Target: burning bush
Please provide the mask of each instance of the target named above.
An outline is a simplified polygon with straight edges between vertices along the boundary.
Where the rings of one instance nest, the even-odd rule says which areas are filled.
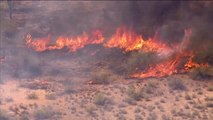
[[[137,52],[132,52],[128,58],[126,66],[127,72],[128,73],[133,73],[139,70],[143,70],[148,67],[150,63],[154,63],[156,59],[155,60],[156,54],[153,52],[148,52],[142,53],[144,52],[139,52],[135,51]]]
[[[213,67],[211,66],[200,66],[202,67],[198,67],[191,70],[190,74],[191,78],[196,80],[205,79],[209,79],[213,77]]]

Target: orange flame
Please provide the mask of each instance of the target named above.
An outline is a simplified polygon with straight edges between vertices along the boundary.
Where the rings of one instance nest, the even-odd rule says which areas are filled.
[[[36,49],[34,50],[39,52],[47,50],[47,45],[50,41],[50,36],[49,36],[46,38],[36,39],[38,40],[32,41],[32,38],[30,34],[28,34],[26,40],[26,46],[27,44],[28,48],[31,47],[34,49]]]
[[[199,63],[193,62],[192,58],[193,60],[194,55],[192,55],[184,66],[184,69],[187,71],[193,68],[200,67],[205,67],[206,66],[207,68],[208,64],[207,63],[197,64]]]
[[[162,50],[167,48],[167,46],[165,44],[159,43],[150,38],[148,40],[144,40],[142,36],[141,35],[137,35],[136,33],[132,31],[128,31],[126,28],[122,27],[116,30],[116,32],[106,44],[104,44],[105,47],[109,47],[109,48],[113,47],[117,47],[125,50],[126,51],[140,50],[145,51],[155,51],[160,52]]]
[[[96,31],[91,35],[93,36],[88,36],[88,34],[84,32],[83,34],[74,38],[71,37],[71,38],[60,36],[56,41],[54,45],[49,45],[50,41],[50,36],[46,37],[48,38],[44,38],[38,39],[33,41],[31,35],[29,34],[27,35],[26,40],[26,45],[27,45],[29,49],[30,47],[34,49],[35,51],[40,52],[48,50],[55,50],[64,49],[62,48],[67,47],[71,53],[79,49],[84,47],[85,45],[92,44],[101,44],[103,42],[104,38],[101,32],[100,31]]]

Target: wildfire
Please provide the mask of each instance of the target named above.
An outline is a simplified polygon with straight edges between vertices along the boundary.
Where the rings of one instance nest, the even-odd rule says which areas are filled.
[[[130,76],[139,78],[154,77],[161,77],[179,72],[178,67],[180,65],[183,58],[188,58],[187,61],[184,66],[184,71],[187,71],[192,68],[202,66],[206,66],[209,64],[200,64],[193,62],[192,58],[193,60],[194,55],[193,53],[186,50],[192,31],[189,29],[190,30],[185,30],[185,34],[181,43],[173,48],[169,47],[165,44],[160,42],[154,37],[155,38],[150,38],[146,40],[140,35],[133,31],[129,30],[128,31],[125,27],[121,27],[116,30],[116,31],[108,41],[106,41],[101,31],[97,31],[93,32],[90,36],[88,33],[84,32],[80,35],[75,37],[67,37],[61,36],[56,39],[55,43],[51,45],[50,34],[48,37],[39,39],[33,40],[30,34],[27,35],[26,40],[26,45],[30,48],[34,49],[35,51],[42,52],[48,50],[59,50],[65,48],[67,48],[70,52],[74,52],[82,48],[87,45],[92,44],[100,44],[104,46],[104,47],[111,48],[116,47],[122,49],[126,52],[132,51],[135,50],[147,52],[151,52],[150,51],[158,53],[158,55],[167,55],[165,56],[169,58],[163,62],[156,65],[152,65],[144,71],[140,73],[136,73]],[[97,52],[95,52],[91,54],[93,55]]]

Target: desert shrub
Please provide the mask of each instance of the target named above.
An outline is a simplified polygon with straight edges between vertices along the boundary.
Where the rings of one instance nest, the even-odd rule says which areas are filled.
[[[14,101],[12,97],[8,97],[4,99],[6,100],[4,101],[9,102],[13,102]]]
[[[135,51],[131,52],[126,62],[124,68],[125,66],[126,72],[127,74],[131,74],[141,70],[143,70],[148,67],[148,65],[156,62],[156,53],[152,52],[142,52]]]
[[[45,97],[46,99],[51,100],[56,100],[57,99],[56,94],[52,93],[48,94],[46,94]]]
[[[208,91],[213,91],[213,85],[209,85],[207,88]]]
[[[162,120],[169,120],[172,119],[168,116],[164,114],[161,116]]]
[[[36,120],[41,120],[52,119],[56,117],[58,117],[62,114],[61,113],[55,110],[50,106],[45,106],[41,108],[35,110],[33,115]]]
[[[206,97],[205,100],[208,101],[213,101],[213,97]]]
[[[29,115],[27,114],[21,114],[20,116],[20,120],[30,120]]]
[[[187,92],[185,95],[185,99],[188,100],[192,100],[192,98]]]
[[[27,95],[28,100],[29,99],[38,99],[38,95],[34,92],[33,92]]]
[[[98,93],[95,97],[94,99],[94,103],[97,105],[103,106],[112,102],[111,100],[102,93]]]
[[[137,101],[138,101],[142,98],[144,97],[144,90],[142,89],[137,90],[134,88],[130,86],[127,90],[127,95],[130,96],[128,97],[133,99]]]
[[[89,115],[93,115],[95,110],[95,107],[91,106],[87,106],[89,107],[86,107],[85,111],[86,109],[86,111]]]
[[[67,84],[69,85],[65,85],[64,88],[64,92],[65,94],[69,94],[76,93],[76,90],[72,87],[74,86]]]
[[[143,117],[140,115],[136,114],[135,116],[135,120],[143,120]]]
[[[203,67],[198,67],[191,70],[190,73],[190,77],[195,80],[208,79],[212,78],[213,76],[213,67],[211,66],[201,66]]]
[[[9,120],[9,118],[7,112],[1,109],[0,110],[0,120]]]
[[[155,90],[156,92],[157,84],[157,83],[153,81],[149,81],[145,88],[146,93],[150,93],[148,94],[154,93]]]
[[[208,102],[207,101],[206,106],[209,107],[213,108],[213,102]]]
[[[115,75],[112,75],[114,74],[110,71],[105,69],[100,69],[102,70],[97,70],[91,74],[91,78],[90,78],[92,83],[95,84],[109,84],[111,80],[112,81],[115,80]]]
[[[147,118],[147,120],[157,120],[158,117],[156,113],[155,112],[151,112],[151,114],[150,112]]]
[[[181,80],[176,78],[174,78],[168,81],[168,83],[169,87],[173,90],[185,90],[188,88],[183,84],[185,83]]]

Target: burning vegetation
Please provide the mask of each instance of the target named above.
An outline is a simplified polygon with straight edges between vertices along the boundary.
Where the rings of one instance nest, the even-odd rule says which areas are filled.
[[[133,30],[129,30],[125,27],[119,27],[113,35],[107,40],[101,31],[96,31],[90,36],[84,32],[83,34],[76,37],[67,37],[61,36],[56,39],[55,43],[51,43],[52,41],[49,36],[45,38],[39,38],[34,40],[30,34],[27,35],[26,40],[26,44],[28,48],[32,48],[37,52],[41,52],[54,50],[58,50],[62,49],[67,48],[69,52],[75,52],[80,49],[81,49],[85,46],[94,44],[101,45],[107,48],[118,48],[124,51],[124,54],[127,54],[133,51],[137,51],[139,53],[147,53],[151,52],[156,54],[155,59],[162,59],[157,63],[141,64],[132,68],[134,72],[134,69],[138,71],[137,73],[132,73],[131,77],[141,78],[154,77],[161,77],[174,74],[175,73],[179,73],[188,72],[190,69],[209,65],[206,63],[202,63],[200,64],[193,61],[194,55],[193,51],[186,50],[187,46],[189,43],[192,32],[191,29],[185,30],[185,33],[180,44],[169,46],[165,43],[158,41],[157,31],[155,36],[146,40],[140,35],[136,34]],[[141,66],[146,66],[144,69],[140,71]],[[183,59],[185,61],[183,64]]]

